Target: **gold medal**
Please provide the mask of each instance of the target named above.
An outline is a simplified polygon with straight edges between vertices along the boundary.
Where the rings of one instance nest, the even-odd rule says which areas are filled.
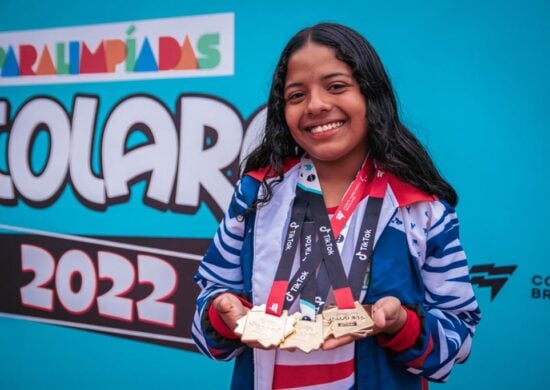
[[[332,307],[325,308],[322,313],[323,323],[323,336],[325,340],[332,335],[331,324],[332,318],[334,318],[335,317],[338,310],[338,308],[334,306],[330,306]]]
[[[279,348],[283,350],[297,348],[306,353],[319,349],[324,340],[323,333],[323,324],[322,315],[317,315],[315,321],[301,320],[301,314],[299,314],[294,325],[295,332],[288,336],[279,347]]]
[[[294,332],[294,327],[295,319],[288,316],[287,311],[285,311],[279,316],[272,315],[265,312],[265,305],[255,306],[249,310],[247,314],[237,321],[237,326],[234,331],[241,336],[241,340],[244,342],[256,341],[266,348],[278,346],[287,336]]]
[[[333,308],[323,311],[323,319],[325,323],[325,339],[331,335],[337,338],[348,334],[361,336],[368,335],[372,330],[374,323],[371,317],[364,307],[356,300],[354,309],[341,309]]]

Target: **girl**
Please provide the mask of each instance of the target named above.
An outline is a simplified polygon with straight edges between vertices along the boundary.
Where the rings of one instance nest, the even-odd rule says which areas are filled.
[[[342,25],[322,23],[300,31],[291,39],[283,51],[274,74],[268,104],[267,122],[262,142],[246,159],[243,174],[228,211],[196,274],[196,280],[201,287],[193,327],[194,338],[201,351],[214,359],[225,360],[236,358],[232,387],[264,389],[300,388],[335,389],[357,388],[380,389],[425,389],[426,379],[445,382],[453,365],[466,359],[480,313],[469,280],[467,263],[458,236],[458,222],[453,208],[457,202],[456,192],[439,174],[424,148],[399,120],[395,99],[389,79],[375,51],[360,34]],[[299,350],[285,350],[254,341],[243,343],[233,331],[251,306],[265,304],[270,315],[281,315],[280,307],[304,313],[314,307],[313,316],[336,303],[340,309],[348,305],[350,296],[371,308],[374,328],[368,332],[352,332],[325,340],[319,349],[307,354]],[[304,227],[288,268],[285,253],[293,245],[291,229],[298,214]],[[291,284],[295,274],[304,275],[305,263],[315,268],[313,274],[305,283]],[[319,225],[331,231],[324,247]],[[313,245],[308,238],[305,226],[315,226]],[[333,242],[338,253],[327,251]],[[329,214],[331,225],[322,225]]]

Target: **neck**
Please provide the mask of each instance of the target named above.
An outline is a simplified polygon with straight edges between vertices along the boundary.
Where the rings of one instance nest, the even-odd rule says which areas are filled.
[[[351,183],[355,178],[364,160],[328,162],[313,160],[317,172],[323,195],[326,207],[334,207],[339,205],[346,191]]]

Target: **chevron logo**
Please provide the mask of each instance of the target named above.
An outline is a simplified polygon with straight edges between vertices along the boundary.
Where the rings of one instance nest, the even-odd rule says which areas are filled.
[[[491,302],[495,299],[497,295],[517,268],[517,265],[503,266],[497,266],[493,263],[490,264],[476,265],[470,268],[471,279],[471,283],[480,287],[489,287],[491,290]]]

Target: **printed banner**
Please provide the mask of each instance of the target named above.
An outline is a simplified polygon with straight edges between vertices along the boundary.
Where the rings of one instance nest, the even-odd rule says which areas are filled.
[[[234,70],[234,18],[232,13],[199,16],[170,18],[74,27],[0,33],[0,85],[27,85],[32,84],[106,81],[232,75]]]
[[[36,234],[0,234],[2,257],[0,264],[0,311],[12,317],[106,333],[189,350],[197,350],[191,338],[190,329],[198,288],[192,279],[209,240],[190,240],[105,237],[98,238],[48,234],[44,232],[32,232]],[[185,253],[182,248],[193,253]]]
[[[429,150],[436,165],[459,193],[460,238],[467,255],[471,279],[482,313],[467,363],[455,367],[444,389],[485,388],[513,388],[546,389],[545,365],[550,357],[546,339],[550,297],[550,274],[543,237],[549,217],[545,202],[550,196],[547,156],[549,142],[548,77],[547,22],[550,12],[549,2],[466,2],[460,6],[438,2],[424,6],[400,0],[396,3],[351,1],[337,8],[332,1],[263,3],[234,3],[162,1],[141,8],[100,0],[85,8],[62,1],[0,2],[0,315],[0,388],[72,388],[78,379],[92,387],[137,388],[173,387],[228,388],[233,364],[217,363],[197,354],[190,332],[198,287],[192,277],[231,199],[244,156],[257,144],[266,119],[269,90],[278,57],[288,39],[301,29],[326,20],[352,26],[373,44],[385,65],[398,98],[401,119]],[[136,373],[110,371],[122,358]],[[510,25],[521,26],[518,34],[509,34]],[[98,344],[98,354],[88,353]]]

